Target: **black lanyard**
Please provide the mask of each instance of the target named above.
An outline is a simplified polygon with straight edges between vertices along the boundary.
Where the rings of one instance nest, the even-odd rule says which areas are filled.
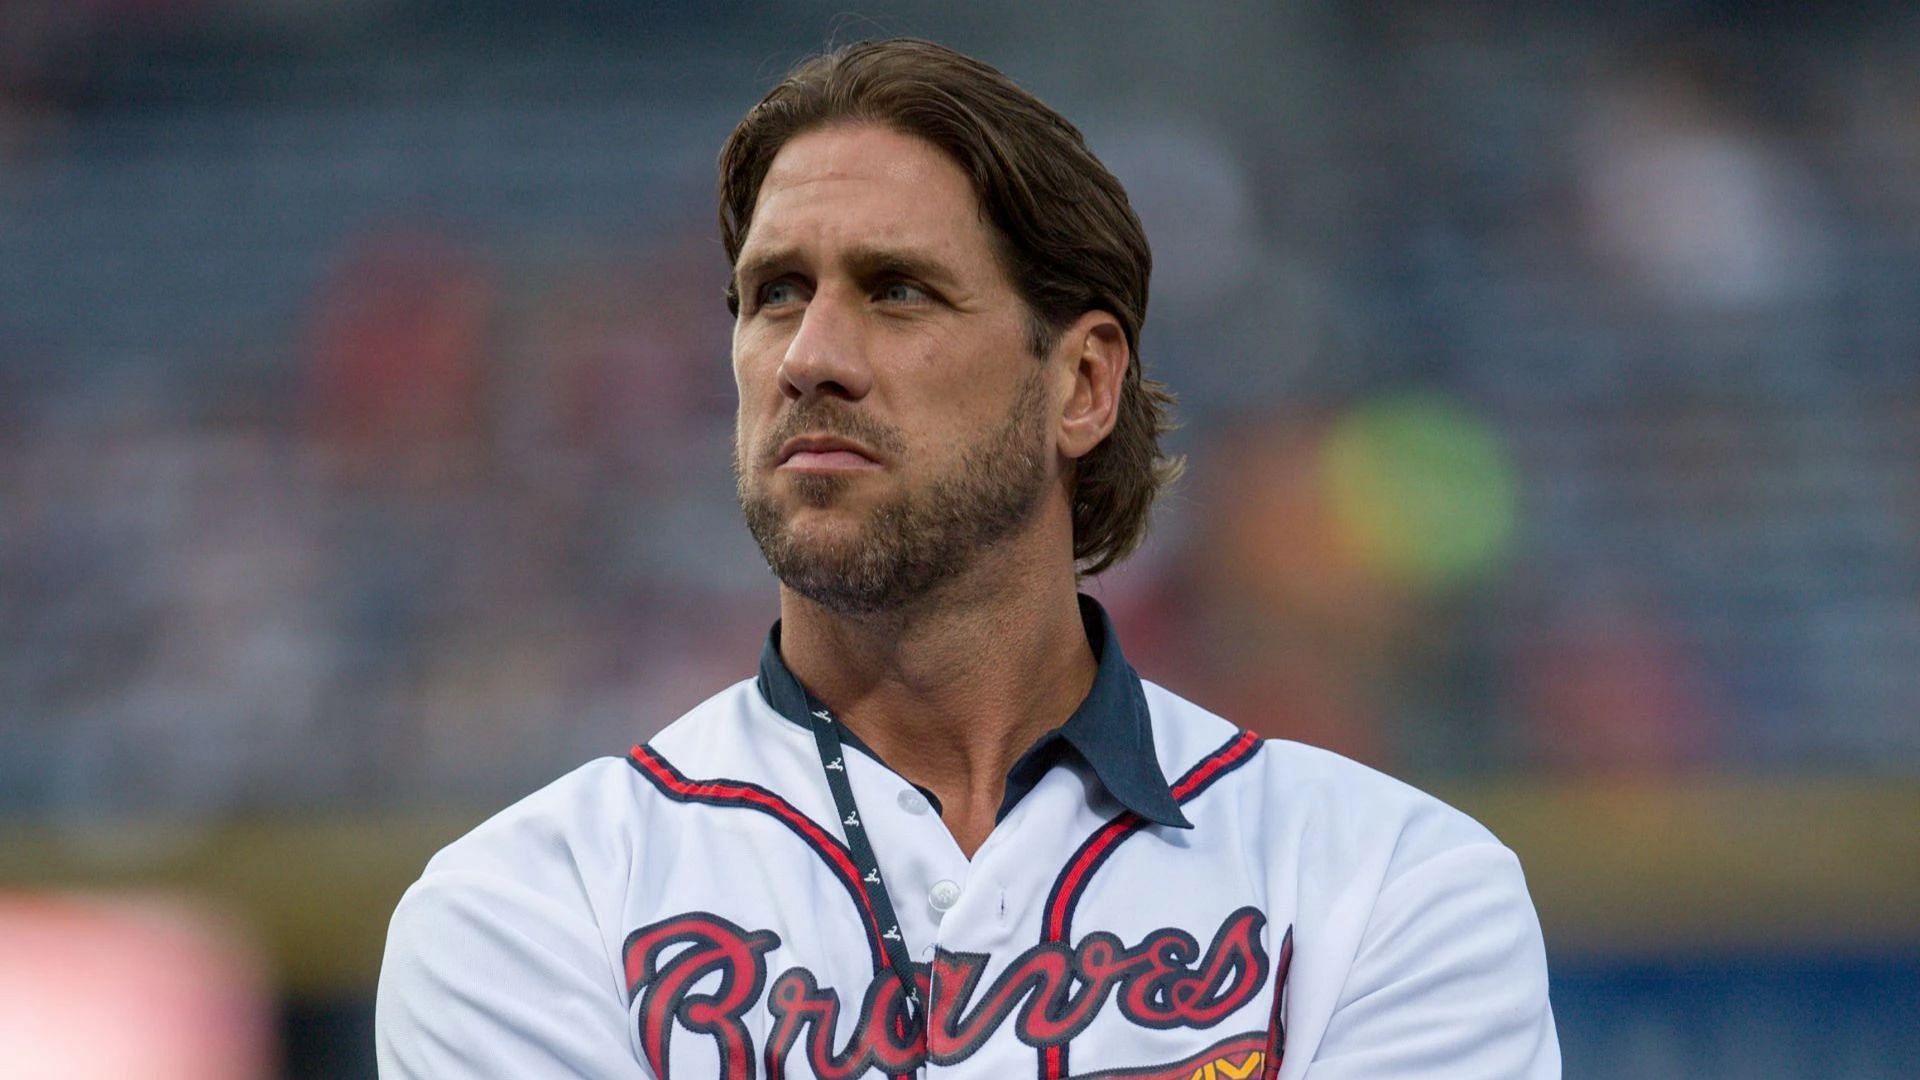
[[[884,929],[881,936],[887,959],[905,995],[910,1025],[922,1027],[924,1017],[912,964],[889,894],[879,872],[879,867],[849,783],[838,723],[830,711],[814,698],[809,690],[806,695],[810,719],[824,772],[853,858],[870,897],[876,918]]]

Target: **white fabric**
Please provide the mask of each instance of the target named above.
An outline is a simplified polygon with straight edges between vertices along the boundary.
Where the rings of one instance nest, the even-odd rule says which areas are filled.
[[[1070,1075],[1225,1076],[1263,1076],[1259,1050],[1274,1014],[1282,941],[1293,930],[1285,987],[1282,1080],[1550,1078],[1561,1074],[1541,934],[1516,858],[1473,820],[1408,786],[1326,751],[1274,739],[1182,805],[1193,830],[1144,825],[1093,870],[1072,919],[1069,942],[1097,960],[1168,929],[1192,936],[1191,952],[1171,945],[1173,966],[1196,968],[1236,915],[1254,908],[1260,983],[1226,968],[1209,988],[1155,991],[1145,976],[1108,986],[1090,1020],[1065,1044]],[[774,816],[747,807],[677,801],[624,760],[587,764],[497,815],[435,856],[394,913],[378,992],[376,1041],[383,1077],[652,1077],[641,1036],[649,997],[671,1077],[764,1076],[779,987],[792,991],[800,967],[840,1005],[828,1052],[856,1042],[862,1003],[876,972],[871,940],[848,889],[822,855]],[[1049,894],[1077,849],[1123,811],[1074,766],[1053,768],[968,861],[935,814],[916,807],[902,778],[858,751],[845,755],[850,781],[913,958],[943,960],[933,976],[935,1055],[919,1076],[1039,1077],[1043,1051],[1020,1037],[1035,991],[1016,989],[1005,1015],[967,1055],[940,1040],[974,1016],[997,977],[1019,962],[1041,982],[1070,955],[1065,946],[1040,947]],[[663,731],[649,746],[686,778],[747,783],[775,794],[843,840],[810,731],[777,715],[748,680],[720,693]],[[1232,725],[1148,682],[1156,748],[1164,773],[1174,782],[1237,736]],[[725,978],[692,960],[716,939],[684,936],[657,950],[655,968],[629,998],[628,937],[702,912],[755,946],[736,950],[734,1002],[715,1002]],[[746,1060],[728,1066],[701,999],[736,1018]],[[781,1063],[787,1077],[813,1076],[805,1029]],[[678,1017],[662,1011],[670,981],[691,971]],[[969,989],[945,977],[971,964],[981,973]],[[1087,983],[1067,975],[1060,1007]],[[1224,998],[1231,1011],[1213,1018],[1201,1007]],[[941,1029],[939,1003],[958,1004]]]

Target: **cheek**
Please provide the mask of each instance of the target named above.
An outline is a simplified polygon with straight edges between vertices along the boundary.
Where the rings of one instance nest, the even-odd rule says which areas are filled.
[[[753,397],[749,387],[743,386],[740,392],[736,411],[734,441],[736,454],[742,462],[753,461],[753,450],[770,421],[766,416],[767,410]]]
[[[754,340],[755,334],[735,330],[732,358],[732,371],[742,419],[751,414],[755,402],[761,402],[769,395],[778,397],[778,356]]]
[[[901,385],[899,394],[912,396],[910,408],[929,433],[938,433],[950,441],[966,443],[982,432],[999,428],[1030,374],[1029,366],[1040,363],[995,340],[983,347],[979,342],[967,342],[970,348],[931,352],[917,368],[910,385]]]
[[[750,335],[742,329],[741,321],[736,320],[731,335],[731,368],[737,390],[744,400],[744,392],[748,384],[748,372],[752,355],[750,351],[751,346]]]
[[[741,337],[736,329],[734,352],[731,365],[736,391],[735,444],[736,455],[739,460],[747,460],[746,452],[751,448],[755,432],[760,423],[758,419],[765,411],[758,402],[761,391],[753,365],[740,351]]]
[[[939,397],[916,401],[910,410],[903,410],[901,425],[909,431],[911,441],[933,461],[949,460],[970,454],[989,431],[997,430],[1004,421],[1004,413],[982,408],[979,392],[960,388]]]

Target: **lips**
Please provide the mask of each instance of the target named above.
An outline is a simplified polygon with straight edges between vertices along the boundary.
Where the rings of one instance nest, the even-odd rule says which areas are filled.
[[[799,436],[783,443],[776,457],[776,467],[816,471],[840,471],[878,468],[881,464],[873,453],[857,442],[835,436]]]

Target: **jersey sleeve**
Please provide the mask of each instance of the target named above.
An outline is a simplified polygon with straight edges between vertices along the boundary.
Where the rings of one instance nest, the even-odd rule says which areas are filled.
[[[1308,1080],[1556,1080],[1561,1074],[1558,1042],[1548,997],[1547,971],[1540,926],[1516,857],[1498,843],[1479,843],[1438,854],[1391,881],[1381,890],[1345,986],[1314,1058],[1303,1074]]]
[[[445,870],[422,877],[402,899],[391,922],[376,1000],[376,1043],[380,1075],[386,1080],[421,1078],[571,1076],[649,1078],[652,1074],[637,1060],[627,1034],[624,990],[589,917],[519,882],[477,873]]]

